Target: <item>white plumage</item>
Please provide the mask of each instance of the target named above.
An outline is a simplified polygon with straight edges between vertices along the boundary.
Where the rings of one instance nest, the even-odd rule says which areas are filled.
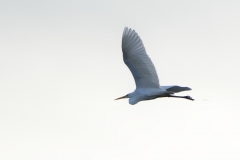
[[[136,88],[134,92],[130,93],[125,96],[116,99],[116,100],[124,98],[129,98],[129,103],[133,105],[143,100],[149,100],[162,97],[168,97],[185,98],[190,100],[194,100],[189,96],[175,96],[172,94],[179,92],[188,90],[192,90],[191,89],[187,87],[173,86],[160,86],[158,76],[155,68],[154,65],[151,60],[147,54],[141,39],[135,31],[126,27],[125,26],[122,38],[122,45],[123,59],[125,64],[127,65],[131,72],[134,78],[136,86]]]
[[[136,86],[138,88],[159,88],[159,80],[154,66],[151,60],[148,55],[147,55],[143,44],[140,38],[137,33],[133,30],[126,28],[125,28],[123,33],[122,42],[122,46],[123,58],[125,63],[131,71],[133,76],[135,80]]]

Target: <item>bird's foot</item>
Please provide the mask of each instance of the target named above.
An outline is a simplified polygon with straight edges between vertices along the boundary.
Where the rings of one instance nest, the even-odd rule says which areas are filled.
[[[193,101],[195,100],[193,98],[189,96],[185,96],[185,98]]]

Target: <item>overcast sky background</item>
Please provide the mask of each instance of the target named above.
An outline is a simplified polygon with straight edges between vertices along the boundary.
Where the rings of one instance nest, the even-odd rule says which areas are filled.
[[[240,1],[236,0],[167,0],[146,0],[142,1],[132,0],[85,0],[42,0],[34,1],[0,0],[0,126],[0,160],[7,160],[43,160],[53,159],[64,160],[106,160],[110,159],[123,160],[129,159],[178,160],[236,160],[240,159],[240,101],[239,97],[240,93],[239,59],[240,51]],[[143,41],[147,52],[154,63],[159,76],[161,85],[178,85],[191,87],[193,91],[185,92],[178,95],[189,95],[196,99],[194,102],[182,99],[164,98],[141,102],[133,106],[128,104],[128,100],[113,101],[114,99],[132,92],[135,88],[134,79],[122,60],[121,39],[124,27],[130,27],[136,30]]]

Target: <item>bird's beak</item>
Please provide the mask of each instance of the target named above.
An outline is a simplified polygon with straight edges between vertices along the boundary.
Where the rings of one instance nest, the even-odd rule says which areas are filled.
[[[114,99],[117,100],[127,98],[127,95],[121,97]]]

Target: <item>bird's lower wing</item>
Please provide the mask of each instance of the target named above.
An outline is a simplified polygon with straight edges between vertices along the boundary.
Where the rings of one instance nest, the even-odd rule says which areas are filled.
[[[169,91],[171,91],[175,93],[178,93],[179,92],[191,90],[192,89],[188,87],[174,86],[162,86],[162,89]]]

